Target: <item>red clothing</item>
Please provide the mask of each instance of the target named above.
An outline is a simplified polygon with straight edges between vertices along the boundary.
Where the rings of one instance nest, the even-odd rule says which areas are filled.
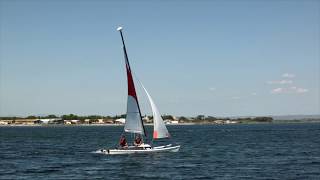
[[[127,143],[125,138],[123,136],[120,140],[119,145],[120,143],[120,146],[124,147],[122,146],[127,146]]]

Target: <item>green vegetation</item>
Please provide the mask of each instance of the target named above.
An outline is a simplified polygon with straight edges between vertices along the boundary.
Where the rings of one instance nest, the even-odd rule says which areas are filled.
[[[164,122],[181,123],[208,124],[226,124],[241,123],[245,124],[256,123],[290,123],[313,122],[320,122],[320,117],[311,118],[288,120],[275,120],[271,117],[263,117],[265,116],[257,117],[236,117],[232,118],[226,117],[216,117],[212,116],[198,115],[194,117],[184,117],[186,116],[174,117],[176,116],[166,114],[161,117],[166,121]],[[41,119],[48,119],[62,123],[68,121],[72,121],[72,123],[81,124],[92,124],[97,123],[99,124],[106,123],[110,124],[117,123],[115,120],[122,118],[126,118],[126,114],[117,115],[113,116],[89,115],[85,116],[73,114],[67,114],[59,116],[52,114],[51,115],[41,116],[34,115],[30,115],[25,117],[9,116],[5,117],[0,117],[0,121],[11,123],[33,122],[36,121],[41,122]],[[144,115],[143,119],[145,123],[153,123],[153,116],[148,116]]]
[[[174,120],[174,117],[171,115],[162,115],[162,117],[163,119]],[[153,117],[152,116],[152,118],[153,118]]]
[[[218,124],[241,123],[269,123],[273,122],[273,118],[271,117],[258,117],[250,118],[252,117],[238,118],[220,118],[212,116],[198,115],[194,117],[188,117],[180,116],[182,117],[177,117],[170,115],[162,115],[163,119],[167,121],[177,121],[180,123],[185,123],[208,124]],[[73,114],[69,114],[58,116],[51,114],[52,115],[42,116],[38,116],[32,115],[25,117],[0,117],[0,120],[24,120],[28,119],[30,120],[35,119],[33,120],[40,119],[57,119],[69,121],[72,120],[77,120],[81,123],[85,123],[87,122],[94,123],[104,121],[102,122],[110,121],[108,122],[113,122],[117,119],[126,117],[126,115],[124,114],[112,116],[91,115],[87,116],[82,116]],[[150,116],[145,116],[144,120],[149,123],[151,123],[154,117]]]
[[[72,114],[68,114],[70,115],[63,115],[60,117],[64,120],[80,120],[80,117],[76,115]]]
[[[13,120],[20,119],[20,117],[13,116],[11,117],[0,117],[0,120]]]

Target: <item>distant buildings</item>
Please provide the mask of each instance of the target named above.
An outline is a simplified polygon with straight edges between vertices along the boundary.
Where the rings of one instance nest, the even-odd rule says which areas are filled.
[[[179,121],[177,120],[173,120],[168,119],[164,120],[164,123],[167,124],[179,124]]]
[[[147,116],[143,117],[142,120],[146,123],[153,123],[153,119],[152,119]]]
[[[63,124],[63,120],[60,118],[48,118],[46,119],[36,119],[34,122],[34,124]]]
[[[118,118],[120,119],[116,119],[115,122],[117,124],[124,124],[125,123],[125,119],[123,118]]]
[[[0,125],[7,125],[10,124],[6,121],[1,120],[0,123]]]
[[[112,124],[121,125],[125,124],[126,118],[125,120],[125,115],[110,117],[112,116],[100,116],[96,115],[90,116],[79,116],[71,114],[69,115],[65,115],[61,116],[61,118],[54,115],[43,117],[29,116],[25,118],[11,117],[0,117],[0,125],[38,125],[61,124],[71,125],[92,124],[96,124],[100,125],[107,124]],[[245,124],[252,123],[272,123],[273,120],[272,117],[248,117],[228,118],[218,117],[199,115],[195,117],[182,117],[184,116],[177,117],[170,115],[163,115],[164,123],[167,124],[173,124],[171,125],[178,124],[224,124],[247,123]],[[144,116],[142,119],[144,123],[149,124],[153,124],[153,116]]]
[[[0,125],[12,125],[10,124],[19,125],[26,125],[43,124],[63,124],[63,120],[60,118],[52,118],[50,119],[22,119],[6,120],[0,120]]]

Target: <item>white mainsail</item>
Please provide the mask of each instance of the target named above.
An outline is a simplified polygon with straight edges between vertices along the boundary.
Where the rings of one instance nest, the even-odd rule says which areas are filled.
[[[170,137],[170,135],[166,127],[159,111],[154,102],[152,98],[146,89],[140,81],[139,81],[145,92],[147,96],[152,110],[153,116],[154,128],[153,135],[153,139],[168,138]]]
[[[137,106],[137,102],[135,98],[129,95],[128,94],[127,104],[127,108],[126,119],[124,128],[125,132],[138,133],[144,135],[144,130],[143,125],[141,121],[141,117],[138,105]]]
[[[138,133],[144,135],[146,135],[142,120],[141,115],[140,109],[138,101],[138,97],[137,97],[134,83],[130,66],[124,41],[124,39],[122,33],[122,28],[118,28],[117,30],[120,31],[121,36],[123,45],[124,56],[125,60],[127,75],[128,90],[127,109],[125,125],[124,130],[126,132],[134,133]]]

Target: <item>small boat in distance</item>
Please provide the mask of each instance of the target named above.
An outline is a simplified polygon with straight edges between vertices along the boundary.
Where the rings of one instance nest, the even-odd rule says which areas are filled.
[[[122,154],[143,153],[168,152],[175,152],[179,151],[180,145],[167,144],[163,145],[154,146],[154,141],[160,139],[167,139],[171,137],[167,129],[159,111],[150,95],[146,89],[140,81],[138,81],[141,86],[146,94],[150,104],[152,110],[154,127],[153,132],[153,138],[150,144],[143,142],[143,139],[147,141],[147,136],[145,128],[143,122],[142,118],[139,104],[131,69],[128,58],[125,44],[122,31],[122,27],[118,27],[117,29],[120,33],[123,46],[124,56],[126,67],[128,88],[127,109],[124,131],[121,136],[123,139],[125,133],[130,134],[134,137],[134,139],[143,137],[142,138],[142,143],[133,145],[128,145],[125,141],[125,145],[119,145],[113,149],[104,149],[98,150],[98,153],[109,154]]]

